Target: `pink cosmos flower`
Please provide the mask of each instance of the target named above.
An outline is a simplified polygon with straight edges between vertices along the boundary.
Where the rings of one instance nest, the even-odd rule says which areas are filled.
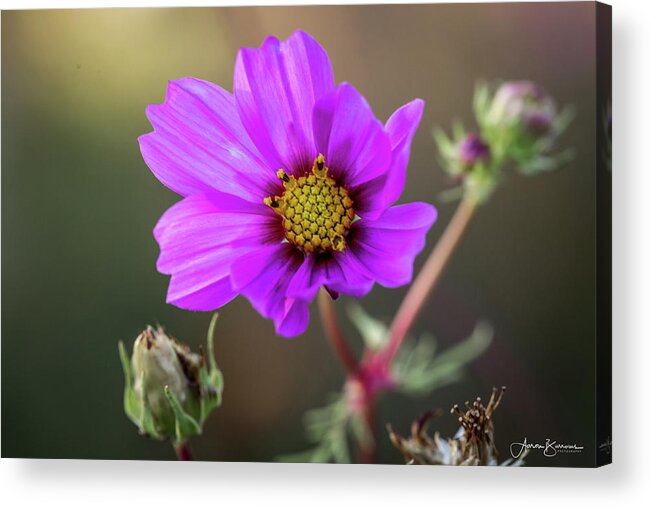
[[[418,98],[397,110],[384,125],[377,120],[363,96],[347,82],[335,86],[331,64],[324,49],[309,35],[298,30],[284,43],[270,36],[259,49],[240,49],[235,66],[233,94],[209,82],[188,78],[169,82],[165,103],[147,106],[147,115],[155,131],[139,137],[142,156],[161,183],[185,198],[163,215],[153,231],[161,250],[157,265],[159,272],[171,275],[167,302],[189,310],[213,310],[224,305],[241,293],[261,315],[274,321],[277,333],[290,338],[305,331],[309,320],[309,304],[322,286],[335,298],[339,293],[359,297],[368,293],[375,282],[386,287],[397,287],[411,282],[414,259],[425,245],[425,235],[437,217],[434,207],[423,202],[392,206],[403,191],[412,138],[421,119],[424,102]]]

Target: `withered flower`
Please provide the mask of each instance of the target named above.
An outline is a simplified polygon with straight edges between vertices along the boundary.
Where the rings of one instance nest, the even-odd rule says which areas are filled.
[[[407,464],[467,466],[498,466],[498,453],[494,437],[494,426],[492,417],[502,400],[506,387],[500,389],[494,388],[488,403],[485,407],[479,397],[473,403],[465,402],[465,412],[457,405],[451,408],[451,413],[457,415],[461,427],[453,438],[443,439],[437,431],[431,437],[427,431],[430,421],[442,414],[442,410],[434,410],[426,413],[412,423],[410,438],[404,438],[394,431],[389,424],[388,429],[389,435],[393,444],[403,455]],[[522,466],[524,455],[517,460],[508,459],[499,466]]]

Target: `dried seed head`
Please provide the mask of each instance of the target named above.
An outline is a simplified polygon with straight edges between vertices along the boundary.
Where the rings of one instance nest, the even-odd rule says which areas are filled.
[[[434,417],[440,415],[441,411],[430,411],[412,423],[411,434],[409,438],[402,437],[389,426],[388,430],[392,443],[403,455],[408,464],[461,465],[496,465],[498,453],[494,441],[494,428],[492,420],[492,416],[502,400],[506,387],[500,389],[494,388],[487,405],[483,405],[481,398],[477,398],[471,403],[465,402],[465,412],[456,404],[451,408],[450,413],[456,415],[462,429],[459,436],[445,440],[441,439],[436,432],[432,438],[427,433],[427,426]]]

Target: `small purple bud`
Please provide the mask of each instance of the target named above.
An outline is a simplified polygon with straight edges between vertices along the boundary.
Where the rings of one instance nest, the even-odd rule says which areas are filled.
[[[465,167],[470,167],[479,162],[484,162],[490,159],[490,149],[488,145],[484,143],[478,135],[471,133],[466,136],[466,137],[459,145],[458,152],[460,160]]]
[[[546,111],[533,111],[531,112],[525,112],[522,117],[523,122],[530,133],[538,137],[543,136],[549,132],[554,118],[550,112]]]

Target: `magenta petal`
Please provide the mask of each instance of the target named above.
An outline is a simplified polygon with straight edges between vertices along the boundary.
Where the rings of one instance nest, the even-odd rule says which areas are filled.
[[[366,219],[375,220],[390,206],[399,198],[404,188],[407,167],[410,154],[411,141],[421,119],[424,105],[423,100],[417,99],[399,108],[391,117],[386,124],[385,131],[390,139],[392,154],[392,160],[387,172],[376,178],[353,190],[351,197],[355,203],[355,210],[357,214]]]
[[[273,255],[248,255],[233,265],[233,279],[237,285],[246,284],[242,287],[241,292],[262,316],[273,320],[278,333],[286,337],[291,337],[301,333],[306,329],[309,315],[307,302],[293,298],[287,297],[287,289],[293,277],[303,262],[303,255],[284,243]],[[251,268],[244,267],[246,262],[257,263],[257,267]],[[271,250],[267,248],[267,254],[272,254]]]
[[[290,268],[287,257],[281,255],[266,259],[266,269],[263,269],[262,264],[258,264],[259,268],[252,278],[246,273],[241,272],[243,262],[234,263],[233,281],[238,285],[242,285],[241,292],[251,303],[254,308],[265,318],[271,318],[273,306],[284,303],[285,293],[281,286],[286,286],[294,272]],[[252,261],[248,256],[247,260]]]
[[[232,248],[240,244],[259,244],[264,241],[280,240],[275,225],[276,218],[265,205],[254,205],[232,195],[210,192],[188,197],[168,209],[160,219],[154,230],[154,235],[160,246],[161,251],[157,263],[157,268],[161,273],[172,274],[187,266],[196,266],[198,256],[213,256],[224,246]]]
[[[331,293],[344,294],[356,297],[361,297],[370,291],[374,282],[372,274],[355,258],[353,253],[348,250],[344,252],[327,255],[308,255],[294,275],[287,289],[287,296],[309,302],[313,299],[321,286],[325,286]]]
[[[377,221],[360,220],[354,224],[354,228],[351,249],[358,260],[374,277],[382,285],[388,287],[396,287],[404,285],[411,281],[413,273],[413,264],[416,256],[425,246],[426,234],[436,219],[436,211],[433,206],[422,203],[412,203],[388,208]]]
[[[164,104],[147,106],[147,115],[155,131],[141,136],[139,142],[144,160],[159,180],[170,189],[184,196],[211,190],[217,190],[238,195],[253,201],[263,199],[277,185],[273,169],[264,162],[242,125],[232,95],[214,84],[191,78],[184,78],[169,83]]]
[[[307,328],[309,321],[309,306],[308,302],[296,299],[294,300],[288,299],[285,303],[282,320],[275,320],[276,324],[276,330],[279,335],[289,338],[302,334]]]
[[[370,107],[362,95],[351,84],[343,83],[316,103],[314,111],[314,132],[317,150],[324,155],[331,176],[352,189],[385,173],[391,161],[391,152],[389,140],[384,131],[383,125],[375,117]]]
[[[368,294],[372,288],[374,281],[373,275],[363,266],[355,256],[351,248],[344,252],[333,256],[333,262],[327,265],[327,287],[329,291],[340,294],[344,294],[358,298]]]
[[[334,88],[334,80],[331,64],[325,51],[312,37],[301,31],[297,31],[284,43],[270,36],[259,49],[241,49],[237,58],[234,74],[234,93],[242,121],[252,140],[274,169],[282,168],[289,172],[310,167],[316,155],[312,130],[312,111],[315,103],[322,96]]]
[[[294,248],[287,243],[273,243],[261,247],[242,256],[233,262],[231,269],[231,283],[235,289],[241,290],[259,277],[264,270],[279,259],[291,258],[293,254]]]
[[[235,298],[238,294],[230,285],[228,277],[223,278],[214,283],[205,286],[199,289],[194,289],[189,292],[177,286],[176,282],[179,278],[173,276],[169,287],[166,302],[183,309],[197,311],[211,311],[223,306]]]
[[[317,255],[312,254],[307,256],[292,278],[287,289],[287,296],[293,298],[301,299],[310,302],[315,296],[319,289],[326,279],[325,265],[327,261],[319,262]]]
[[[392,162],[386,177],[384,199],[387,206],[392,205],[400,196],[404,188],[407,168],[410,156],[411,142],[422,117],[424,106],[424,100],[416,99],[396,110],[386,123],[385,129],[391,142]]]
[[[387,173],[384,174],[369,181],[350,191],[351,197],[354,203],[354,207],[356,214],[365,219],[371,220],[375,220],[380,217],[389,206],[385,196],[387,180]]]
[[[231,263],[243,255],[260,247],[261,242],[273,240],[277,232],[274,219],[264,205],[255,205],[234,196],[214,192],[190,196],[170,208],[160,219],[154,231],[161,251],[157,264],[159,272],[172,275],[168,291],[167,301],[183,308],[195,310],[211,310],[219,307],[232,299],[236,294],[229,281]]]

